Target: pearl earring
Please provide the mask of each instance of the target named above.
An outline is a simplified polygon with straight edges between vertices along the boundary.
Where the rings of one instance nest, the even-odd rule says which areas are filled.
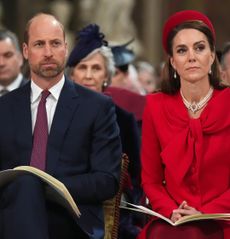
[[[175,80],[177,78],[177,74],[175,70],[174,72],[174,75],[173,76]]]
[[[210,69],[208,73],[211,75],[212,74],[212,70]]]
[[[108,85],[108,82],[106,81],[103,82],[103,86],[105,89]]]

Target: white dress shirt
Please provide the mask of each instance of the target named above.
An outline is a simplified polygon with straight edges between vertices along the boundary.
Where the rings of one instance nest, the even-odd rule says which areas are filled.
[[[65,81],[64,74],[62,78],[56,85],[49,89],[50,94],[47,98],[46,103],[46,107],[48,124],[48,128],[49,132],[52,124],[52,122],[56,108],[59,97]],[[35,84],[33,80],[31,78],[31,106],[32,126],[32,130],[34,131],[35,124],[36,120],[37,112],[38,105],[41,98],[41,93],[43,90]]]
[[[24,76],[20,73],[19,73],[16,79],[10,84],[5,87],[5,86],[0,85],[0,92],[4,89],[10,92],[11,91],[15,90],[15,89],[19,88],[20,85],[23,77]]]

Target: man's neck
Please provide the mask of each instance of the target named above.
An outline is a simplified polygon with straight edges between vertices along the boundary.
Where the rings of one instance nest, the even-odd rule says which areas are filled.
[[[57,76],[53,78],[45,78],[37,76],[38,75],[31,74],[31,78],[35,84],[41,88],[42,89],[49,89],[55,85],[62,79],[64,72],[63,72]]]

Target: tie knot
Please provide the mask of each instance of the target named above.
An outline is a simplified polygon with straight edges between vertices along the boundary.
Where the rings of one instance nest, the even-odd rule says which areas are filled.
[[[42,95],[41,100],[41,101],[45,101],[48,96],[50,95],[50,92],[47,90],[43,90],[41,94]]]

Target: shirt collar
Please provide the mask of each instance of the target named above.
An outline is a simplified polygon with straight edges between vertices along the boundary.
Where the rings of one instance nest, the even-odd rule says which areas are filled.
[[[49,89],[49,91],[54,99],[57,100],[58,100],[62,89],[65,81],[65,79],[64,74],[63,76],[59,82]],[[35,84],[33,80],[31,78],[31,103],[33,103],[40,97],[41,93],[44,90],[39,87],[39,86]]]
[[[1,85],[0,86],[0,90],[5,89],[9,91],[10,91],[14,90],[20,86],[23,76],[21,73],[19,73],[15,80],[10,84],[9,85],[5,87]]]

